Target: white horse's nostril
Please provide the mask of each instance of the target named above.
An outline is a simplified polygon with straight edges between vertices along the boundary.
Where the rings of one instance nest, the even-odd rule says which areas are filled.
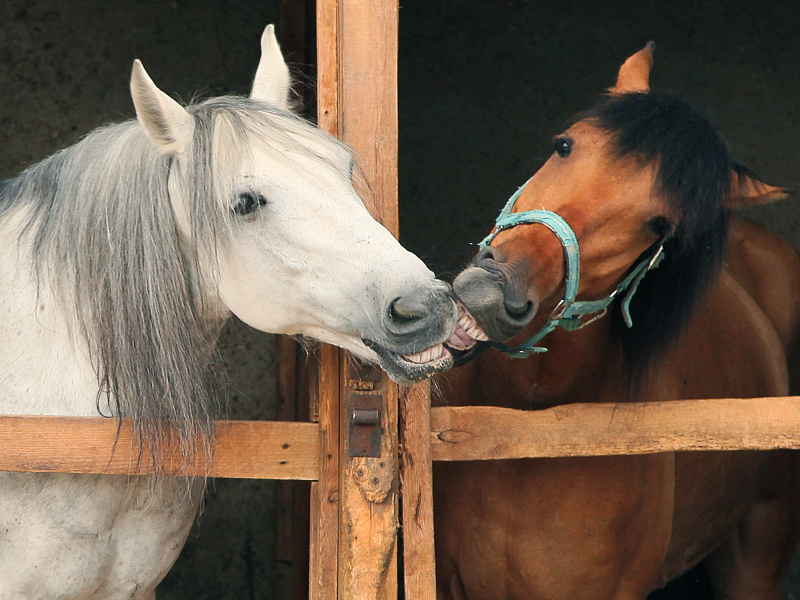
[[[391,302],[389,308],[389,314],[392,320],[398,323],[410,323],[423,318],[430,308],[425,306],[421,301],[406,297],[399,297]]]

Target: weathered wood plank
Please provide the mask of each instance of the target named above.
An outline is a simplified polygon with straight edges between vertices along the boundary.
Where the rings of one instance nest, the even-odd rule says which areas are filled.
[[[359,164],[374,195],[364,199],[375,218],[397,237],[399,233],[398,184],[398,116],[397,81],[399,8],[397,0],[340,0],[340,70],[339,91],[340,137],[352,147],[361,160]]]
[[[475,460],[538,457],[644,454],[672,451],[800,448],[800,397],[688,400],[647,403],[593,404],[571,404],[538,411],[522,411],[492,407],[439,407],[432,409],[431,439],[433,460]]]
[[[398,232],[398,163],[397,92],[398,0],[338,0],[339,77],[338,82],[338,136],[355,150],[367,185],[359,187],[365,202],[375,218],[396,236]],[[345,600],[392,600],[397,597],[398,474],[397,463],[398,411],[397,388],[385,376],[373,390],[380,394],[382,406],[382,435],[380,457],[348,457],[347,400],[353,389],[363,390],[365,383],[350,379],[347,358],[341,362],[341,443],[339,596]]]
[[[360,380],[354,386],[351,379],[342,374],[342,438],[340,541],[340,598],[348,600],[386,600],[397,597],[397,583],[398,491],[399,487],[397,458],[398,450],[398,407],[397,388],[375,367],[365,367],[365,371],[374,370],[379,382]],[[379,457],[350,456],[349,429],[346,425],[349,421],[350,395],[371,394],[379,391],[382,402],[381,415],[381,440]],[[362,392],[369,383],[376,383],[372,391]],[[345,363],[342,371],[350,371]]]
[[[138,462],[138,447],[134,444],[129,421],[124,421],[117,438],[118,424],[116,419],[37,416],[0,416],[0,471],[61,472],[95,474],[149,474],[155,471],[147,451]],[[176,453],[165,452],[165,464],[159,470],[167,474],[238,478],[315,480],[318,476],[319,433],[317,424],[255,421],[221,421],[216,424],[216,433],[211,463],[207,468],[199,458],[187,468],[180,466]]]
[[[319,484],[312,484],[311,498],[309,600],[336,600],[339,596],[339,540],[340,454],[339,411],[340,397],[339,364],[343,354],[334,347],[323,345],[320,350],[319,366],[312,376],[312,419],[319,420],[322,433],[320,451],[321,464]],[[317,72],[317,121],[320,128],[337,137],[340,131],[339,66],[340,60],[340,11],[339,0],[321,0],[316,2]]]
[[[400,399],[401,419],[401,483],[405,594],[408,599],[434,599],[436,595],[435,560],[433,541],[434,530],[432,488],[432,465],[430,441],[430,385],[427,381],[404,389]]]
[[[319,351],[319,366],[313,366],[312,381],[312,396],[317,396],[313,403],[317,408],[316,415],[319,420],[320,441],[319,448],[319,482],[312,484],[311,496],[309,594],[310,600],[334,600],[338,597],[339,545],[339,504],[340,488],[339,469],[341,452],[339,435],[339,369],[340,351],[333,346],[323,345]]]
[[[434,460],[471,460],[524,457],[635,454],[668,451],[800,448],[800,397],[777,398],[692,400],[652,403],[567,405],[540,411],[519,411],[490,407],[439,407],[431,409],[432,456]],[[0,415],[0,470],[113,474],[146,474],[153,471],[146,459],[137,466],[129,425],[125,421],[117,440],[117,423],[115,419]],[[317,479],[319,470],[320,432],[315,423],[247,421],[222,421],[217,424],[217,436],[209,476],[278,479]],[[190,474],[203,474],[202,467],[190,466]]]
[[[275,499],[276,521],[274,575],[276,597],[288,600],[307,600],[309,596],[308,585],[309,553],[309,514],[310,482],[278,481],[275,486]],[[276,338],[277,352],[277,375],[276,379],[277,405],[276,420],[293,422],[309,420],[308,378],[305,369],[306,362],[303,358],[303,352],[294,339],[280,335]]]
[[[340,14],[339,0],[318,0],[316,4],[317,69],[317,121],[319,127],[334,136],[339,136],[339,114],[340,110],[339,91],[339,65],[340,57],[339,46],[340,30],[339,26]]]

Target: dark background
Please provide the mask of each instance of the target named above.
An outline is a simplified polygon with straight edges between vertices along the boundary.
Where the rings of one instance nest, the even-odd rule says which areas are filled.
[[[800,6],[795,2],[748,2],[652,1],[562,2],[407,0],[400,9],[400,205],[402,241],[445,277],[459,270],[490,225],[506,198],[540,166],[550,152],[549,139],[573,113],[589,106],[598,93],[613,84],[620,63],[652,38],[657,44],[651,87],[675,93],[706,110],[731,145],[734,155],[770,183],[800,189],[798,106],[800,95]],[[200,1],[3,0],[0,4],[0,176],[9,177],[99,125],[134,116],[127,85],[132,59],[140,57],[158,86],[186,102],[197,95],[247,93],[258,59],[258,39],[266,23],[279,23],[279,38],[287,34],[278,0],[256,2]],[[206,506],[178,563],[159,590],[159,600],[283,598],[293,565],[276,551],[275,483],[219,480],[210,484]],[[230,376],[230,417],[275,419],[275,339],[233,322],[224,333],[219,345]],[[795,199],[754,211],[756,216],[800,246],[800,210]],[[300,57],[294,66],[297,73],[309,71]]]

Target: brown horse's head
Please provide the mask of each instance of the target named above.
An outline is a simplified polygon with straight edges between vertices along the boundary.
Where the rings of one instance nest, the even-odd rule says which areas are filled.
[[[732,160],[718,132],[704,116],[674,96],[650,93],[648,80],[653,58],[652,42],[622,64],[615,86],[590,110],[577,116],[566,130],[553,139],[554,153],[525,186],[512,211],[544,210],[560,215],[574,232],[580,251],[580,284],[577,292],[579,301],[606,298],[633,267],[650,254],[655,243],[663,243],[665,257],[660,267],[645,276],[629,309],[635,326],[630,330],[622,324],[617,299],[610,309],[630,367],[645,367],[655,354],[667,348],[680,332],[696,299],[720,267],[727,237],[727,212],[730,207],[771,201],[785,196],[787,191],[760,183],[748,170]],[[565,273],[564,248],[552,231],[541,224],[529,223],[501,230],[454,281],[454,290],[482,330],[492,341],[503,342],[540,325],[564,297]]]

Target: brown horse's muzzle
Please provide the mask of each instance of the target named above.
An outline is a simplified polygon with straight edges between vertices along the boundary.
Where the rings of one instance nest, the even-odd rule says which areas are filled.
[[[491,340],[504,342],[521,332],[534,316],[538,308],[538,302],[529,298],[527,282],[514,275],[515,269],[511,268],[500,251],[496,247],[487,246],[479,252],[473,260],[473,266],[467,268],[458,275],[453,283],[454,292],[469,311]]]

